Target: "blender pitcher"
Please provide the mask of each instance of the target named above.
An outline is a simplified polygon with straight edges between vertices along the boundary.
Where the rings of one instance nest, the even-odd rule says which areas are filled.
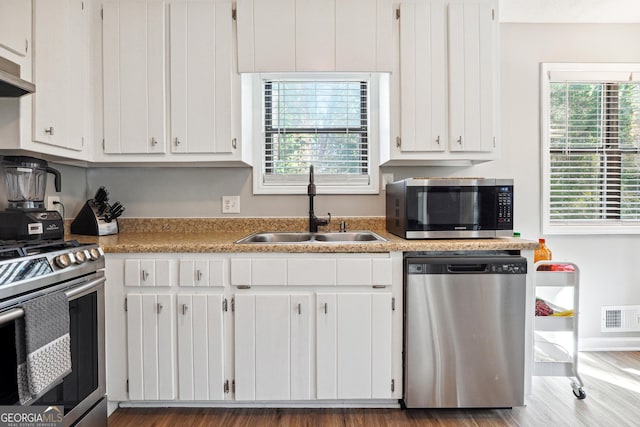
[[[5,174],[5,182],[7,191],[8,205],[8,209],[13,210],[45,211],[44,199],[46,188],[48,174],[53,174],[55,178],[54,184],[56,192],[61,192],[61,179],[59,171],[49,166],[45,160],[24,156],[5,156],[2,163]]]

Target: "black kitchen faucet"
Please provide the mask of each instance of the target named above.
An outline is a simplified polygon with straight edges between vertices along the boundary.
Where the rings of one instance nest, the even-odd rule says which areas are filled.
[[[330,222],[332,214],[328,213],[329,217],[328,219],[322,219],[315,216],[314,209],[314,197],[316,194],[316,187],[314,183],[314,169],[313,165],[310,165],[309,182],[308,186],[309,208],[309,232],[318,232],[318,226],[327,226]]]

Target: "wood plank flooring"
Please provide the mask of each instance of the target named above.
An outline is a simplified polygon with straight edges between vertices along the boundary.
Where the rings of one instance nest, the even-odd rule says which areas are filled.
[[[204,427],[213,426],[236,427],[280,426],[289,427],[322,426],[332,427],[345,426],[380,427],[394,426],[483,427],[521,426],[544,427],[558,426],[569,427],[625,427],[640,426],[640,352],[582,352],[580,356],[579,372],[585,384],[586,399],[578,400],[573,395],[569,379],[564,377],[534,377],[532,394],[528,399],[526,407],[495,410],[435,410],[363,409],[288,409],[169,408],[119,409],[109,418],[109,427],[174,427]]]

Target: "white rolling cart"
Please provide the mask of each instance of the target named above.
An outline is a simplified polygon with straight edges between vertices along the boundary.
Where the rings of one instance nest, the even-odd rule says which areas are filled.
[[[535,264],[535,291],[536,301],[542,299],[545,305],[562,315],[535,316],[534,325],[535,350],[533,376],[564,376],[575,379],[571,383],[574,395],[579,399],[587,398],[583,388],[584,384],[578,373],[579,275],[579,269],[577,265],[571,262],[553,261],[540,261]]]

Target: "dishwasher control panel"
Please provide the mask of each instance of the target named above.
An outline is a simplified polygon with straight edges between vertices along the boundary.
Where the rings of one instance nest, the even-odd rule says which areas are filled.
[[[431,274],[527,274],[527,262],[525,258],[518,256],[512,256],[510,257],[481,257],[475,258],[471,257],[419,258],[408,258],[406,265],[406,274],[412,275]]]

